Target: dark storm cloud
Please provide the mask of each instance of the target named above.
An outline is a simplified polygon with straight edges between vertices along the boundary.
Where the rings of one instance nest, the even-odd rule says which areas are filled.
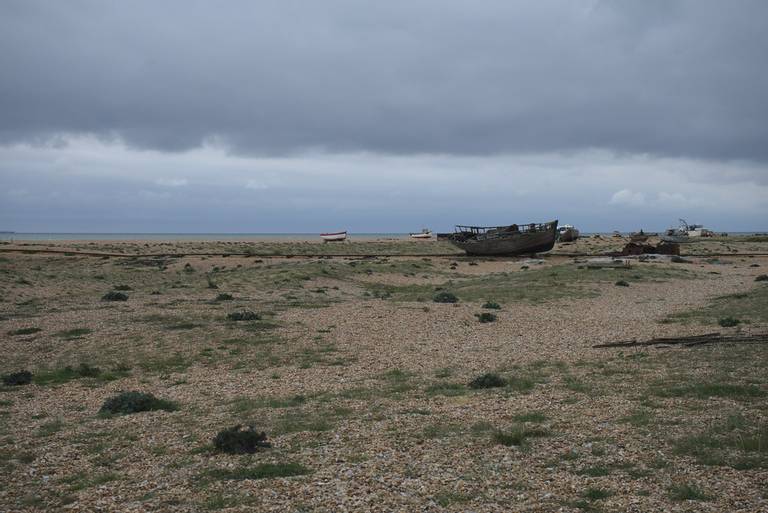
[[[620,152],[716,159],[768,160],[768,67],[764,63],[768,41],[768,1],[560,1],[538,2],[485,1],[377,2],[339,1],[307,2],[197,1],[132,2],[7,0],[0,4],[0,142],[37,141],[62,133],[91,133],[103,138],[121,138],[134,146],[173,151],[196,147],[212,137],[242,153],[290,153],[308,148],[402,154],[427,152],[457,154],[574,151],[595,147]]]

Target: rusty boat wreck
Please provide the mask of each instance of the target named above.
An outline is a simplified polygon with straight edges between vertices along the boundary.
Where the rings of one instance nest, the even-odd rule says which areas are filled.
[[[529,254],[548,251],[553,248],[557,237],[558,220],[544,223],[534,223],[519,225],[515,224],[504,226],[486,227],[457,225],[454,232],[445,238],[456,246],[466,251],[468,255],[508,256],[512,255]]]

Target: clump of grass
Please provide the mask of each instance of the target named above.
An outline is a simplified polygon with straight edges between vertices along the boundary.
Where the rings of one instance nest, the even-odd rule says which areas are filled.
[[[264,463],[251,467],[243,467],[232,469],[215,469],[206,473],[211,477],[221,480],[235,480],[258,479],[288,477],[309,474],[310,470],[302,465],[297,463]]]
[[[206,277],[207,283],[207,287],[210,289],[218,289],[218,286],[209,274]]]
[[[455,396],[464,395],[466,392],[466,386],[460,383],[436,383],[426,388],[425,391],[430,396],[436,395]]]
[[[129,297],[125,294],[120,292],[110,291],[101,298],[102,301],[127,301]]]
[[[691,500],[706,501],[710,500],[712,498],[695,485],[687,483],[681,483],[683,484],[674,485],[669,488],[669,496],[672,500],[679,501]]]
[[[113,287],[114,290],[119,291],[128,291],[133,290],[131,286],[123,284],[119,285],[117,285]]]
[[[766,274],[761,274],[756,277],[754,281],[758,282],[767,281],[768,281],[768,275]]]
[[[100,409],[98,413],[107,414],[130,414],[148,411],[162,410],[167,411],[174,411],[179,408],[174,402],[157,398],[153,394],[135,391],[121,393],[106,400]]]
[[[610,491],[599,488],[590,487],[585,490],[585,492],[581,495],[585,498],[591,500],[600,500],[605,499],[611,496],[612,494]]]
[[[482,308],[489,309],[499,310],[501,307],[498,303],[489,301],[482,305]]]
[[[731,317],[726,317],[718,320],[718,325],[722,327],[734,327],[741,323],[742,322],[738,319]]]
[[[528,438],[537,437],[542,437],[548,434],[545,430],[538,428],[528,428],[522,425],[517,425],[506,431],[496,431],[493,436],[493,440],[498,444],[508,446],[522,446],[527,442]]]
[[[481,389],[503,387],[507,385],[507,380],[495,373],[486,373],[473,379],[468,385],[471,389]]]
[[[2,379],[4,384],[8,386],[18,386],[25,385],[31,383],[32,379],[32,372],[25,370],[17,372],[6,375],[4,375]]]
[[[533,411],[522,414],[517,415],[513,418],[519,422],[532,422],[536,423],[543,422],[547,420],[547,418],[544,414],[540,412]]]
[[[252,311],[246,310],[241,311],[233,312],[227,315],[227,319],[233,321],[241,321],[260,320],[261,316],[257,313]]]
[[[21,328],[16,330],[9,331],[8,334],[12,336],[33,334],[42,331],[42,329],[37,327],[29,327],[25,328]]]
[[[45,423],[40,426],[38,430],[37,435],[43,437],[49,436],[58,432],[62,430],[64,426],[63,421],[59,418]]]
[[[237,425],[220,431],[213,440],[214,447],[217,451],[229,454],[250,454],[254,453],[260,448],[267,448],[272,446],[267,440],[267,433],[257,431],[255,427],[251,425],[247,426]]]
[[[225,293],[221,293],[219,294],[218,294],[215,300],[218,301],[230,301],[234,299],[234,298],[231,294]]]
[[[494,322],[497,320],[497,316],[495,314],[488,312],[483,312],[479,314],[475,314],[475,315],[478,319],[480,323],[487,323]]]
[[[102,371],[99,367],[94,367],[86,363],[82,363],[76,367],[67,366],[63,368],[38,371],[33,377],[34,382],[41,385],[56,384],[64,383],[74,379],[89,378],[97,379],[101,381],[112,381],[128,375],[130,372],[131,368],[123,364],[119,364],[107,371]]]
[[[56,335],[66,340],[70,340],[83,337],[85,335],[92,333],[92,330],[88,328],[76,328],[62,331],[56,333]]]
[[[457,303],[459,299],[456,295],[450,292],[444,291],[440,292],[433,297],[433,301],[437,303]]]
[[[615,282],[615,286],[629,287],[630,286],[628,282],[624,280],[620,280]]]

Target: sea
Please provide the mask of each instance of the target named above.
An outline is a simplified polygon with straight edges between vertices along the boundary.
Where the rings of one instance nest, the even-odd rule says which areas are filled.
[[[72,240],[105,241],[109,240],[132,241],[273,241],[277,240],[292,241],[316,241],[320,240],[318,233],[74,233],[48,233],[0,232],[0,241],[65,241]],[[396,232],[386,233],[356,233],[350,232],[347,237],[351,240],[404,240],[409,239],[409,234]],[[727,232],[731,235],[765,235],[766,231],[736,232]],[[582,236],[589,236],[597,234],[608,236],[612,235],[613,231],[608,232],[582,232]],[[629,235],[629,232],[622,232],[622,235]]]
[[[102,241],[109,240],[132,241],[273,241],[277,240],[294,241],[309,241],[320,240],[319,233],[30,233],[0,232],[0,241],[62,241],[75,240]],[[355,233],[349,232],[348,239],[372,240],[383,239],[409,239],[409,233]]]

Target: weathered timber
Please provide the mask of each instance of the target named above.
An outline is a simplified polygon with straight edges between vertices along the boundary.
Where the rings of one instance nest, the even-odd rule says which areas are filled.
[[[724,335],[721,333],[709,333],[707,334],[683,337],[666,337],[656,338],[644,341],[632,340],[593,345],[592,348],[617,348],[651,346],[673,346],[677,345],[682,346],[689,347],[707,344],[720,343],[768,343],[768,333],[751,334]]]

